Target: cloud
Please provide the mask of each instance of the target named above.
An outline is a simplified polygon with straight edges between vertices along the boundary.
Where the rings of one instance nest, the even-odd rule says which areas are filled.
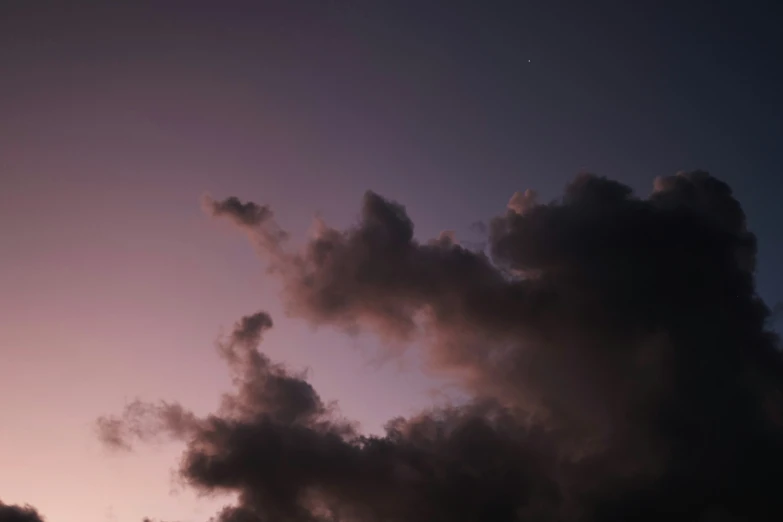
[[[23,506],[13,505],[8,505],[0,501],[0,522],[44,522],[44,518],[31,506],[27,505]]]
[[[279,276],[288,313],[316,324],[376,332],[394,352],[421,347],[430,370],[452,377],[471,398],[462,405],[430,409],[410,418],[389,421],[384,437],[364,437],[319,397],[303,376],[272,362],[257,349],[272,321],[264,312],[242,319],[218,348],[237,386],[215,414],[202,418],[172,413],[170,403],[150,405],[100,420],[106,443],[127,446],[162,433],[186,442],[180,473],[199,492],[235,491],[240,501],[217,515],[217,520],[366,521],[461,521],[771,520],[783,517],[783,503],[776,486],[783,482],[783,362],[775,334],[767,329],[771,312],[755,292],[756,241],[729,186],[702,171],[657,179],[651,196],[641,199],[621,183],[588,174],[579,175],[556,201],[540,204],[531,190],[514,196],[505,211],[488,223],[488,254],[465,249],[449,234],[419,243],[403,206],[368,191],[356,224],[340,231],[323,223],[300,250],[287,246],[268,208],[229,197],[223,213],[249,234],[261,256]],[[264,219],[236,218],[262,209]]]
[[[523,214],[536,205],[537,196],[536,192],[531,189],[528,189],[523,192],[517,192],[513,194],[507,206],[511,210],[519,214]]]
[[[127,405],[120,416],[103,416],[96,420],[97,437],[110,449],[131,450],[134,443],[170,439],[187,441],[198,437],[217,423],[260,418],[285,424],[327,428],[342,433],[350,433],[350,426],[333,421],[330,405],[325,405],[310,384],[304,380],[304,376],[291,372],[282,365],[273,363],[257,349],[264,332],[272,327],[272,320],[264,311],[243,318],[237,322],[228,338],[218,344],[218,353],[228,366],[237,392],[224,396],[217,416],[202,420],[179,404],[162,401],[153,403],[136,400]]]
[[[213,216],[220,217],[228,217],[238,226],[251,228],[260,226],[266,221],[272,218],[272,211],[266,206],[261,206],[251,202],[242,203],[237,197],[230,197],[222,201],[217,201],[208,196],[204,196],[202,200],[203,208]]]
[[[783,302],[778,302],[771,308],[770,320],[773,322],[780,320],[783,316]]]
[[[230,197],[220,201],[214,200],[210,195],[204,195],[201,201],[203,210],[211,216],[230,220],[233,224],[252,236],[258,241],[260,247],[268,252],[277,252],[288,236],[276,223],[272,210],[267,206],[258,205],[252,202],[241,202],[237,197]]]
[[[116,450],[131,450],[131,440],[138,439],[147,442],[159,440],[161,435],[166,435],[174,439],[183,439],[196,428],[197,420],[194,415],[178,404],[161,401],[157,403],[147,403],[137,399],[126,405],[123,412],[122,417],[103,416],[96,420],[96,425],[99,439],[106,447]]]

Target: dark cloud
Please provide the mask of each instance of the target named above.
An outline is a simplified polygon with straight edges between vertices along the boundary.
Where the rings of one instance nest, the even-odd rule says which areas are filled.
[[[218,352],[229,368],[236,392],[224,395],[217,417],[201,420],[180,405],[163,401],[152,403],[136,400],[127,405],[120,416],[105,416],[98,419],[96,425],[99,438],[108,448],[130,450],[135,441],[147,442],[167,438],[186,440],[197,437],[216,422],[263,418],[289,425],[321,426],[347,433],[351,430],[349,425],[332,422],[332,411],[330,405],[325,405],[310,384],[304,380],[304,375],[291,372],[281,365],[273,363],[262,353],[256,350],[264,331],[272,327],[272,320],[264,311],[242,318],[234,327],[227,339],[218,344]]]
[[[272,218],[272,211],[266,206],[261,206],[251,202],[242,203],[237,197],[230,197],[222,201],[215,201],[210,196],[205,196],[202,201],[204,209],[215,217],[227,217],[233,220],[238,226],[247,227],[256,227],[268,220]]]
[[[31,506],[27,505],[23,506],[13,505],[8,505],[0,501],[0,522],[44,522],[44,518]]]
[[[747,229],[743,211],[726,184],[700,171],[657,179],[653,193],[643,200],[622,184],[586,173],[575,178],[559,200],[541,204],[530,190],[513,196],[506,211],[488,224],[488,254],[465,249],[449,233],[427,243],[415,240],[413,226],[403,207],[368,191],[357,224],[342,231],[323,224],[300,251],[282,245],[278,226],[271,219],[245,220],[235,217],[263,207],[229,198],[230,217],[253,237],[260,252],[281,278],[288,312],[318,324],[331,324],[351,332],[367,329],[382,335],[392,351],[421,346],[430,370],[450,375],[472,397],[465,404],[423,412],[414,418],[390,420],[384,437],[364,437],[322,401],[304,377],[270,361],[256,348],[271,320],[263,313],[244,318],[218,347],[237,385],[216,413],[200,420],[165,403],[135,407],[120,417],[100,420],[105,441],[116,446],[162,433],[187,441],[180,471],[186,482],[201,492],[238,492],[240,502],[217,515],[218,521],[476,521],[775,520],[783,518],[783,499],[776,490],[783,481],[783,363],[776,336],[767,329],[771,312],[754,291],[756,239]]]
[[[275,252],[283,241],[287,238],[287,234],[276,224],[273,213],[269,207],[256,204],[252,202],[242,203],[237,197],[230,197],[220,201],[214,200],[210,195],[203,195],[202,200],[202,207],[209,215],[228,219],[237,226],[255,237],[259,242],[261,247],[270,252]]]
[[[783,318],[783,302],[778,302],[771,308],[770,321],[775,322]]]

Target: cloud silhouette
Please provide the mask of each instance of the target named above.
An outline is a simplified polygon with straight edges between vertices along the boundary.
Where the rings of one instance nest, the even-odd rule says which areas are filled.
[[[13,505],[8,505],[0,501],[0,522],[44,522],[45,519],[31,506],[27,505],[23,506]]]
[[[214,200],[210,195],[204,195],[201,201],[203,210],[211,216],[228,219],[235,225],[256,238],[262,248],[268,252],[276,252],[287,238],[287,233],[280,228],[274,219],[274,214],[268,206],[256,204],[252,202],[241,202],[237,197],[230,197],[220,201]]]
[[[287,246],[269,208],[232,198],[212,203],[212,216],[228,217],[250,235],[263,258],[280,278],[288,311],[315,324],[333,325],[349,332],[372,330],[388,342],[390,352],[422,347],[429,369],[455,379],[471,398],[462,405],[430,409],[408,419],[391,419],[383,437],[364,437],[332,407],[325,405],[304,377],[268,360],[257,348],[272,319],[262,312],[242,319],[217,349],[231,371],[236,389],[213,415],[198,419],[177,404],[133,405],[121,415],[98,420],[104,442],[125,447],[163,434],[186,442],[180,473],[199,492],[238,492],[239,502],[217,514],[218,521],[543,521],[774,520],[783,518],[783,499],[776,490],[783,481],[783,362],[776,335],[768,329],[771,312],[755,292],[756,241],[729,186],[703,171],[656,179],[652,195],[641,199],[620,183],[589,174],[579,175],[556,201],[540,204],[532,190],[514,195],[505,211],[488,223],[488,254],[464,249],[448,233],[433,241],[419,242],[403,206],[368,191],[356,224],[342,231],[321,223],[313,237],[298,251]]]
[[[220,217],[225,216],[231,219],[239,226],[252,228],[259,226],[267,220],[272,218],[272,213],[269,207],[258,205],[252,202],[248,202],[242,203],[237,197],[230,197],[222,201],[216,201],[207,195],[202,198],[203,207],[208,212],[214,216]]]

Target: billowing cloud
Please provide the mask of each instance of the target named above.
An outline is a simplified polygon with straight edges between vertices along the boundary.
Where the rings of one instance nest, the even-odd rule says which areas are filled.
[[[31,506],[27,505],[23,506],[13,505],[8,505],[0,501],[0,522],[44,522],[45,519]]]
[[[419,243],[403,206],[368,191],[356,224],[342,231],[322,223],[300,251],[287,246],[269,208],[232,198],[211,204],[215,217],[227,216],[251,236],[260,254],[280,278],[287,311],[313,323],[379,333],[393,351],[422,346],[429,370],[453,377],[471,398],[463,405],[426,411],[412,418],[390,420],[384,437],[365,437],[325,404],[303,376],[271,362],[257,348],[271,321],[264,312],[243,319],[218,347],[234,378],[236,389],[213,415],[201,419],[167,403],[131,407],[120,417],[100,420],[104,440],[117,447],[162,434],[186,441],[180,473],[196,490],[238,492],[239,503],[220,512],[219,521],[470,521],[771,520],[783,518],[783,499],[776,490],[783,481],[783,364],[777,338],[768,328],[771,312],[755,292],[756,241],[729,186],[702,171],[657,179],[651,196],[639,199],[623,184],[593,175],[579,175],[556,201],[540,203],[532,190],[517,194],[488,226],[488,254],[462,248],[451,234]]]

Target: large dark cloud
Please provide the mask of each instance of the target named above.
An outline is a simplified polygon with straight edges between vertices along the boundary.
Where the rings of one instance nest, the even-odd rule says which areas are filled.
[[[726,184],[700,171],[656,180],[653,193],[643,200],[621,183],[590,175],[579,175],[556,202],[540,203],[532,190],[513,195],[505,212],[489,222],[487,253],[463,248],[450,233],[424,243],[414,240],[413,225],[402,206],[368,191],[357,224],[341,231],[322,223],[302,250],[291,250],[268,208],[234,199],[207,202],[212,215],[229,218],[247,232],[282,282],[288,312],[317,324],[331,324],[350,332],[371,329],[383,337],[392,351],[422,346],[430,369],[453,377],[471,397],[467,403],[390,421],[384,437],[363,437],[322,400],[302,376],[270,362],[256,347],[271,320],[263,312],[243,319],[219,348],[237,386],[214,415],[198,419],[178,405],[134,403],[119,417],[99,420],[104,440],[117,447],[163,434],[187,441],[179,472],[196,490],[238,492],[240,502],[217,515],[221,521],[474,521],[783,520],[783,498],[776,489],[783,483],[783,363],[777,337],[769,331],[770,311],[754,291],[756,239],[747,229],[744,213]]]
[[[0,501],[0,522],[44,522],[44,518],[31,506],[27,505],[23,506],[13,505],[8,505]]]

